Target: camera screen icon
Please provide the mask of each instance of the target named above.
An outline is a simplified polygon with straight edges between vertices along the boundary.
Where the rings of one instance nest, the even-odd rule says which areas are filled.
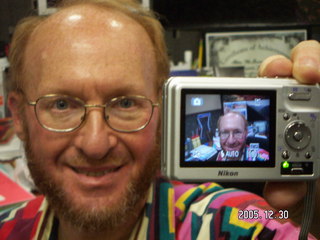
[[[203,98],[199,97],[194,97],[192,98],[191,99],[191,104],[192,106],[196,106],[197,107],[198,106],[202,106],[204,103]]]

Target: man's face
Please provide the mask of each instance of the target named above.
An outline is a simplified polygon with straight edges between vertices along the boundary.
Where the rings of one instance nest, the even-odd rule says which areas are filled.
[[[30,169],[36,183],[48,197],[58,214],[78,225],[86,224],[88,229],[100,226],[96,219],[101,219],[100,223],[111,225],[116,222],[143,201],[147,190],[158,166],[158,157],[157,132],[159,111],[156,107],[149,125],[144,129],[134,133],[122,133],[112,130],[105,122],[103,109],[93,108],[88,110],[85,122],[79,129],[69,133],[61,133],[51,132],[41,127],[37,120],[32,106],[25,105],[23,120],[25,132],[23,133]],[[142,27],[132,20],[120,13],[103,11],[87,6],[79,6],[64,10],[41,25],[31,37],[26,52],[26,74],[27,84],[25,95],[29,101],[33,101],[46,94],[62,94],[81,98],[86,104],[103,104],[112,98],[125,95],[142,95],[156,102],[155,82],[156,66],[151,43]]]
[[[240,159],[238,158],[242,155],[242,151],[245,146],[246,141],[247,131],[245,128],[245,123],[242,117],[237,114],[231,113],[229,113],[222,117],[220,121],[220,125],[219,129],[220,133],[220,142],[221,146],[224,151],[225,154],[228,154],[229,158]]]

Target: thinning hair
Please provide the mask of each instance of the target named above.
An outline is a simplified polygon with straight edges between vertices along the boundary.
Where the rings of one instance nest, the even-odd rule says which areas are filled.
[[[101,9],[118,11],[128,16],[142,26],[148,35],[153,45],[153,49],[155,57],[157,75],[155,85],[157,93],[161,91],[164,81],[168,78],[169,72],[169,64],[164,36],[164,31],[162,26],[156,17],[155,13],[143,7],[137,2],[133,0],[62,0],[57,5],[57,12],[70,7],[78,5],[92,5]],[[25,74],[25,53],[30,37],[37,27],[48,18],[52,15],[46,16],[34,16],[28,17],[20,21],[16,27],[12,40],[9,52],[10,72],[10,82],[8,87],[9,91],[22,91],[27,83],[27,79],[24,79]]]
[[[220,116],[217,122],[217,127],[220,133],[220,124],[222,120],[222,118],[228,115],[234,115],[238,116],[243,120],[244,124],[244,129],[247,130],[248,125],[248,121],[246,119],[244,115],[236,111],[232,111],[225,113],[226,114]]]

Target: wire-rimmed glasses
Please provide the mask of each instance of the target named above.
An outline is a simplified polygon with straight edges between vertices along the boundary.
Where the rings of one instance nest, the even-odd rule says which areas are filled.
[[[141,130],[147,126],[151,119],[155,107],[159,107],[159,103],[154,103],[149,99],[143,96],[122,96],[113,98],[105,104],[87,104],[82,100],[78,98],[65,95],[49,94],[40,97],[35,101],[29,101],[28,104],[34,107],[34,109],[37,119],[41,126],[48,130],[55,132],[70,132],[80,127],[85,120],[88,108],[103,108],[105,120],[109,127],[120,132],[135,132]]]
[[[230,134],[232,134],[232,136],[236,139],[242,139],[244,137],[245,133],[245,132],[237,130],[233,131],[224,131],[220,132],[220,138],[223,140],[227,140],[225,139],[229,138]]]

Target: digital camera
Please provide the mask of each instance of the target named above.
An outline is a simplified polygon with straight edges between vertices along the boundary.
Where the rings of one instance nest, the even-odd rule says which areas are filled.
[[[226,181],[231,179],[240,181],[257,180],[309,180],[317,178],[319,174],[320,153],[319,148],[320,89],[318,84],[312,85],[303,85],[292,79],[248,78],[185,77],[172,77],[165,84],[163,90],[162,137],[162,156],[161,163],[162,173],[172,179],[187,181],[201,181],[205,180]]]

